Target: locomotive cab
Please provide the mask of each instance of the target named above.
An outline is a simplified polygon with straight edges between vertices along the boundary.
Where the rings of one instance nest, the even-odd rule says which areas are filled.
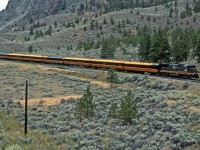
[[[185,64],[180,64],[166,63],[162,63],[164,64],[160,64],[160,75],[168,75],[180,77],[187,78],[199,78],[198,72],[196,67],[195,65]]]
[[[187,69],[188,67],[188,72],[189,72],[192,78],[199,78],[198,71],[197,72],[197,67],[194,65],[188,65]]]

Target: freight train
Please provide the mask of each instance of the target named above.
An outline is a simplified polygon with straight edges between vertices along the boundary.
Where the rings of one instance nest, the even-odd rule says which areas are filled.
[[[12,60],[16,60],[34,62],[46,63],[59,64],[74,66],[83,66],[89,68],[100,68],[113,69],[117,70],[130,72],[147,73],[163,76],[175,76],[183,78],[199,78],[198,72],[197,69],[195,65],[185,64],[164,63],[156,63],[136,62],[127,61],[107,60],[99,59],[79,58],[74,58],[66,57],[62,58],[58,57],[52,57],[36,55],[16,54],[4,54],[0,53],[0,59]]]

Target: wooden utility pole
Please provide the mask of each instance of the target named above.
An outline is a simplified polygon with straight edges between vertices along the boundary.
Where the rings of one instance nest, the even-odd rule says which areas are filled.
[[[27,109],[28,105],[27,107],[28,103],[27,105],[28,93],[28,81],[26,81],[25,95],[25,119],[24,130],[24,134],[27,134],[27,124],[28,118],[27,113]]]

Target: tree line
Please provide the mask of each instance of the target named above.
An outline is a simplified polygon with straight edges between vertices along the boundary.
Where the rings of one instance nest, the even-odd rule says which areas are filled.
[[[196,30],[192,28],[183,29],[179,28],[173,29],[175,30],[170,31],[166,28],[158,28],[157,30],[151,31],[147,26],[143,26],[145,27],[140,28],[138,32],[140,39],[138,54],[139,54],[140,60],[144,61],[157,62],[177,62],[186,61],[189,57],[192,58],[197,58],[197,61],[200,62],[200,34],[200,29]]]
[[[85,0],[85,2],[82,2],[78,8],[77,9],[77,13],[80,15],[85,13],[83,12],[92,11],[97,11],[101,13],[107,13],[115,11],[119,11],[125,9],[133,9],[139,7],[143,7],[143,8],[155,6],[165,4],[175,0],[152,0],[148,1],[140,0],[109,0],[105,1],[91,0]],[[75,12],[74,7],[73,7],[71,11],[74,12]]]

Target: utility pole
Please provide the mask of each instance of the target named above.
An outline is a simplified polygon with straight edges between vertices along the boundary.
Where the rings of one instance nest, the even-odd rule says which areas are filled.
[[[27,105],[28,91],[28,82],[26,79],[26,83],[25,94],[25,119],[24,130],[24,134],[27,134],[27,124],[28,118],[27,113],[27,109],[28,105],[27,107],[28,103]]]

